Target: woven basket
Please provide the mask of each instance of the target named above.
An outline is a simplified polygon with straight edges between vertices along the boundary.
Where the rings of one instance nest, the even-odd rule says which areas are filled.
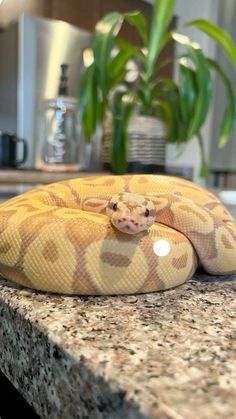
[[[165,167],[166,145],[166,128],[164,123],[159,119],[152,117],[135,115],[131,119],[128,130],[128,157],[127,155],[128,167],[132,169],[142,168],[147,171],[147,167],[152,167],[155,171],[155,168],[159,170]],[[103,137],[103,146],[102,159],[105,167],[109,166],[110,162],[110,155],[109,150],[110,146],[111,118],[107,118],[104,126]]]

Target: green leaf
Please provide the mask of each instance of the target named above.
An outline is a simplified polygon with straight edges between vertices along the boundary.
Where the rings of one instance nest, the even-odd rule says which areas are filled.
[[[219,146],[220,148],[224,147],[228,140],[229,136],[230,133],[233,127],[235,115],[235,98],[232,89],[231,83],[224,71],[222,69],[216,61],[211,59],[207,59],[211,67],[217,72],[225,86],[227,104],[221,124],[220,131]]]
[[[166,123],[167,131],[167,135],[168,141],[172,143],[175,142],[176,142],[177,138],[176,119],[173,112],[172,107],[168,102],[163,100],[163,101],[160,102],[159,107],[161,117],[163,118]]]
[[[96,25],[93,40],[94,64],[98,78],[98,82],[102,90],[103,96],[107,95],[110,87],[117,83],[116,81],[122,79],[120,75],[125,75],[124,68],[126,63],[137,51],[137,47],[136,47],[127,41],[119,39],[119,44],[123,43],[123,52],[120,51],[119,55],[113,58],[111,55],[112,49],[116,47],[116,37],[118,34],[125,19],[127,21],[138,30],[138,32],[144,41],[147,42],[147,24],[145,19],[141,12],[135,11],[136,12],[125,13],[111,12],[104,16]]]
[[[206,178],[208,176],[209,172],[208,166],[206,162],[201,162],[200,167],[198,174],[198,176],[202,178]]]
[[[125,16],[127,22],[136,28],[142,40],[143,40],[144,46],[147,46],[148,42],[148,29],[147,22],[143,14],[139,11],[133,11],[135,12],[126,13]]]
[[[196,42],[192,42],[188,37],[178,33],[172,31],[172,36],[174,40],[183,45],[187,48],[188,56],[194,65],[196,77],[196,81],[197,95],[194,107],[194,112],[189,128],[187,137],[189,139],[198,132],[205,121],[209,108],[212,96],[212,83],[209,64],[202,51],[200,47]]]
[[[127,159],[128,125],[134,109],[136,103],[136,99],[135,95],[124,92],[117,92],[114,97],[112,109],[113,120],[112,121],[112,128],[110,149],[111,161],[112,169],[115,174],[125,174],[127,167]]]
[[[193,62],[194,62],[196,69],[196,79],[198,90],[198,95],[196,99],[195,106],[194,114],[189,128],[188,137],[190,138],[199,131],[199,130],[204,123],[206,119],[208,112],[212,96],[212,82],[209,67],[206,59],[200,49],[193,48],[189,47],[189,52]]]
[[[123,40],[119,40],[118,45],[120,49],[117,53],[110,61],[108,65],[108,69],[110,81],[109,84],[109,89],[123,81],[124,81],[126,73],[126,65],[129,59],[138,52],[137,47],[133,46],[130,42]]]
[[[188,122],[191,120],[193,114],[194,106],[196,101],[197,93],[196,72],[192,69],[185,65],[182,60],[180,60],[179,69],[179,82],[180,104],[180,108],[183,121]]]
[[[79,110],[82,126],[86,139],[90,139],[91,136],[96,129],[97,115],[98,92],[95,79],[94,72],[94,66],[93,64],[82,74],[79,90]]]
[[[234,66],[236,69],[236,45],[230,35],[221,28],[213,23],[205,20],[203,19],[197,19],[189,22],[187,22],[186,26],[194,26],[204,32],[217,42],[222,46],[224,51],[228,58]]]
[[[176,83],[171,80],[167,79],[161,79],[156,87],[157,95],[158,93],[158,88],[160,85],[160,90],[163,95],[162,105],[164,105],[163,109],[164,109],[166,113],[166,117],[168,118],[170,125],[168,128],[169,132],[168,137],[169,141],[172,142],[181,141],[182,139],[180,134],[181,128],[180,112],[180,108],[179,91]]]
[[[118,33],[121,27],[124,20],[124,15],[117,12],[113,12],[106,15],[99,21],[95,27],[95,31],[93,39],[94,64],[98,79],[98,82],[102,90],[104,96],[106,96],[108,92],[109,88],[109,78],[108,63],[110,59],[110,55],[112,50],[114,46],[114,38]]]
[[[207,177],[209,172],[208,170],[208,166],[205,159],[205,153],[203,140],[200,130],[197,135],[197,138],[200,151],[201,161],[200,165],[199,174],[198,172],[199,177],[205,178]]]
[[[151,26],[149,42],[147,60],[146,65],[146,69],[147,77],[150,78],[153,73],[157,57],[163,45],[163,37],[165,34],[165,32],[169,25],[173,14],[175,4],[175,0],[154,0],[153,5],[153,9]]]

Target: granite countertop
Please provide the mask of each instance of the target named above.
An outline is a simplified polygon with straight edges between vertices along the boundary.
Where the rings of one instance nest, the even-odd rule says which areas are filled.
[[[51,295],[29,290],[1,281],[0,286],[1,338],[0,368],[42,418],[64,419],[77,418],[127,418],[196,419],[235,418],[236,406],[236,325],[235,306],[236,276],[225,277],[220,280],[204,275],[200,275],[180,286],[164,292],[135,296],[103,297],[74,297]]]

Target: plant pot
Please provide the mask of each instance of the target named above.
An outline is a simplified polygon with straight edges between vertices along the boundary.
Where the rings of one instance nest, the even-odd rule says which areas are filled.
[[[135,115],[131,119],[129,124],[128,133],[127,167],[127,172],[146,173],[165,172],[166,142],[166,129],[165,125],[162,121],[155,117]],[[105,169],[111,169],[110,160],[110,143],[111,123],[111,119],[109,116],[104,124],[103,139],[103,150],[102,155],[103,165]]]

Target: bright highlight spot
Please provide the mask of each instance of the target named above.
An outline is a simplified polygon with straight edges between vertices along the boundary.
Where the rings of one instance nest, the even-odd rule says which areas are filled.
[[[92,49],[88,48],[86,48],[83,52],[83,58],[84,64],[86,68],[90,66],[93,62],[94,60],[93,53]]]
[[[165,256],[169,253],[171,248],[169,242],[163,239],[160,239],[155,242],[153,246],[154,253],[158,256]]]

